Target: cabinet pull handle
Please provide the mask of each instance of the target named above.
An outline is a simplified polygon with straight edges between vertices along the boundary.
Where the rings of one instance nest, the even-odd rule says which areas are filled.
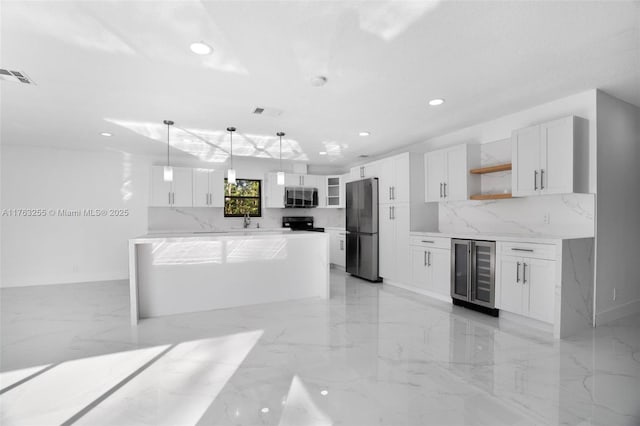
[[[435,242],[431,240],[421,240],[422,243],[429,243],[433,244]]]
[[[534,170],[534,190],[535,190],[539,189],[537,187],[537,172],[538,174],[537,170]]]
[[[169,192],[168,195],[168,203],[170,206],[171,202],[171,192]]]
[[[394,199],[392,197],[392,189],[391,187],[387,188],[389,189],[389,200],[390,200]]]
[[[431,253],[432,252],[428,251],[427,258],[427,266],[431,266]]]
[[[523,277],[522,282],[524,285],[527,281],[526,276],[526,270],[527,264],[525,263],[523,263]]]
[[[443,185],[441,181],[440,186],[440,198],[444,197],[443,196],[442,187]]]
[[[510,249],[513,251],[530,252],[534,252],[534,250],[532,249],[515,248],[514,248]]]
[[[392,199],[395,200],[395,186],[393,186],[391,187]]]
[[[340,250],[344,250],[344,240],[340,240]]]
[[[391,221],[392,217],[392,206],[389,206],[389,218]]]
[[[517,262],[517,272],[516,281],[517,283],[520,282],[520,267],[521,263],[519,262]]]
[[[540,188],[541,190],[544,189],[544,169],[541,169],[540,172]]]
[[[427,260],[427,251],[424,251],[424,266],[427,266],[428,265]]]
[[[443,185],[444,191],[444,196],[446,199],[447,195],[447,184],[446,181]]]

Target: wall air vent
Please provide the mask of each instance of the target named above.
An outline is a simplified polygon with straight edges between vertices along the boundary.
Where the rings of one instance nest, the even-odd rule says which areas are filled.
[[[33,80],[28,77],[23,71],[16,71],[4,69],[0,69],[0,80],[2,80],[14,82],[18,82],[26,84],[35,84]]]
[[[281,110],[276,108],[270,107],[255,107],[252,111],[253,114],[272,117],[278,117],[284,112]]]

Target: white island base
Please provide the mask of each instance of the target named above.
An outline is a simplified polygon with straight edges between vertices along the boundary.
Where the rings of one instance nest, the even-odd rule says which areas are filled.
[[[312,297],[329,298],[329,234],[314,232],[263,232],[259,233],[229,233],[179,236],[171,235],[152,235],[129,240],[130,266],[131,323],[136,325],[139,319],[144,318]]]

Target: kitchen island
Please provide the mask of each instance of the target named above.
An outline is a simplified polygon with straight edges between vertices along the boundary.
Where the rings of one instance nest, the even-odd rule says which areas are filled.
[[[284,231],[262,232],[229,232],[169,234],[151,234],[129,240],[130,299],[132,324],[137,324],[139,319],[167,315],[313,297],[329,298],[329,234],[317,232],[290,232]]]

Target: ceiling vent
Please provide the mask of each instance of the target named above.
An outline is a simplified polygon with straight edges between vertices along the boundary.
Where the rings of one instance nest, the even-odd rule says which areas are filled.
[[[25,84],[35,84],[33,80],[28,77],[25,72],[19,71],[12,71],[4,69],[0,69],[0,80],[24,83]]]
[[[271,107],[255,107],[252,111],[253,114],[258,115],[273,117],[278,117],[282,115],[283,111],[279,109]]]
[[[360,157],[358,158],[367,158],[370,156],[366,154],[362,154],[358,156]]]

